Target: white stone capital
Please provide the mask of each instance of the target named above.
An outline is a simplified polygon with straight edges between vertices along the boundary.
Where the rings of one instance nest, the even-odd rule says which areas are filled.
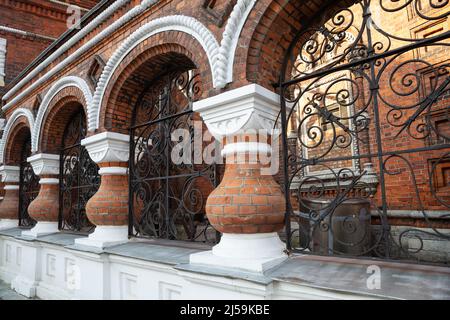
[[[41,153],[28,157],[27,160],[33,168],[34,173],[38,176],[45,175],[58,175],[60,168],[60,156],[56,154],[49,154]]]
[[[240,132],[244,133],[248,130],[253,130],[257,133],[263,131],[269,133],[274,129],[276,121],[280,111],[280,100],[279,95],[257,84],[251,84],[246,86],[223,93],[194,103],[193,110],[200,113],[209,130],[214,137],[219,140],[224,137],[236,135]]]
[[[18,166],[12,166],[4,165],[0,167],[0,169],[1,181],[5,183],[18,183],[20,180],[20,167]]]
[[[108,162],[124,162],[128,161],[129,157],[129,135],[122,134],[113,132],[105,132],[92,136],[82,140],[81,144],[86,147],[92,160],[98,164]]]

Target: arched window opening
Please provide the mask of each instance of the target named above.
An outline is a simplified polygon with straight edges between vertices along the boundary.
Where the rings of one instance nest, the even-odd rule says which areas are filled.
[[[19,211],[18,215],[19,219],[19,226],[24,227],[33,227],[37,222],[29,216],[28,211],[28,207],[30,204],[38,195],[40,187],[39,186],[39,177],[35,175],[33,169],[31,165],[26,159],[31,155],[31,135],[25,141],[22,148],[21,153],[20,171],[19,200]]]
[[[188,68],[169,72],[159,77],[146,86],[134,107],[132,125],[130,131],[131,142],[129,176],[130,174],[130,231],[133,235],[175,240],[183,240],[207,242],[216,242],[218,234],[210,225],[205,214],[205,206],[208,195],[218,184],[215,164],[204,164],[202,160],[195,161],[196,155],[200,150],[195,150],[194,140],[202,142],[202,137],[206,129],[199,116],[192,111],[193,102],[201,96],[201,87],[200,78],[195,69]]]
[[[65,230],[86,233],[90,232],[96,227],[87,220],[85,207],[89,199],[95,194],[99,187],[100,183],[99,169],[96,163],[92,161],[85,147],[81,146],[81,140],[85,138],[87,130],[86,125],[85,114],[80,106],[80,110],[75,113],[71,118],[66,127],[62,139],[62,146],[60,154],[60,203],[59,226],[60,230]]]
[[[447,219],[450,214],[450,202],[448,184],[445,173],[450,163],[449,125],[450,87],[450,64],[448,58],[450,47],[450,32],[448,26],[450,7],[448,2],[418,1],[365,1],[330,1],[298,31],[288,49],[280,72],[281,120],[283,131],[284,185],[288,211],[286,222],[286,237],[288,250],[329,255],[365,256],[449,264],[450,260],[441,252],[431,252],[431,247],[449,240]]]

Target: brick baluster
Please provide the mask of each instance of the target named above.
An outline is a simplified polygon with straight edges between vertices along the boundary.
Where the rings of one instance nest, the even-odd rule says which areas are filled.
[[[280,139],[274,139],[273,130],[280,108],[278,95],[260,86],[252,84],[194,103],[194,110],[199,112],[214,137],[227,143],[221,153],[226,159],[225,175],[219,186],[208,197],[206,208],[207,215],[212,225],[223,234],[220,243],[209,252],[204,252],[191,255],[190,262],[194,264],[203,264],[243,269],[260,272],[272,267],[287,258],[284,252],[285,246],[281,241],[277,233],[283,228],[285,207],[285,200],[279,184],[272,177],[279,171],[279,147],[276,143]]]
[[[86,213],[90,222],[97,226],[95,231],[86,238],[75,239],[77,244],[103,248],[107,246],[125,242],[128,240],[128,202],[129,198],[128,191],[128,169],[129,147],[129,136],[122,134],[110,132],[104,132],[82,140],[81,144],[85,146],[90,156],[100,167],[101,183],[99,188],[95,195],[89,200],[86,206]]]
[[[38,222],[31,230],[23,231],[21,235],[35,237],[46,234],[54,233],[58,232],[59,198],[59,174],[60,156],[55,154],[41,154],[43,153],[31,156],[27,160],[32,166],[35,174],[40,177],[40,188],[38,196],[30,203],[28,210],[29,216]]]
[[[0,203],[0,230],[8,229],[13,228],[18,226],[19,196],[19,188],[20,168],[17,166],[13,166],[5,165],[0,168],[0,173],[2,178],[2,182],[4,182],[4,188],[5,192],[3,200]]]

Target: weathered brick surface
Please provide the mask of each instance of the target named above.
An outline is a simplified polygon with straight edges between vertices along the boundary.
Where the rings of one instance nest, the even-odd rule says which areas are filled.
[[[18,219],[19,201],[19,190],[5,190],[4,200],[0,202],[0,219]]]
[[[212,192],[208,198],[206,208],[207,215],[210,222],[218,231],[226,233],[243,233],[247,234],[276,232],[282,229],[284,221],[285,201],[280,187],[273,177],[268,175],[261,175],[261,165],[255,164],[234,164],[229,158],[225,168],[224,175],[220,185]]]
[[[39,195],[31,202],[28,208],[28,213],[34,220],[39,221],[58,221],[59,207],[59,184],[54,185],[44,184],[40,186]]]
[[[103,97],[99,131],[109,130],[127,134],[131,123],[133,107],[145,85],[155,79],[170,68],[189,65],[198,69],[201,77],[203,98],[253,82],[274,90],[273,84],[278,81],[285,53],[296,32],[304,28],[311,17],[328,12],[321,8],[326,1],[258,0],[245,23],[238,45],[234,61],[234,81],[223,90],[213,89],[210,66],[205,52],[195,38],[183,32],[169,31],[154,35],[129,52],[114,73]],[[227,1],[216,1],[215,7],[205,10],[202,1],[160,0],[158,4],[138,16],[90,50],[51,79],[40,86],[6,112],[8,117],[17,107],[32,108],[38,94],[44,94],[56,80],[68,75],[76,75],[86,80],[94,93],[95,88],[89,80],[88,72],[97,54],[106,62],[125,39],[141,26],[160,17],[177,14],[181,14],[194,17],[207,26],[220,43],[225,26],[217,18],[224,14],[223,21],[227,21]],[[249,230],[244,231],[244,223],[239,230],[247,232],[266,229],[267,222],[259,215],[262,211],[269,210],[267,217],[273,215],[272,226],[280,227],[281,221],[274,211],[284,212],[284,208],[267,194],[261,192],[265,184],[273,185],[269,177],[258,177],[248,181],[240,176],[241,172],[230,163],[224,178],[226,185],[233,183],[233,187],[221,185],[212,195],[208,204],[210,219],[222,230],[237,227],[233,219],[225,219],[231,211],[243,221],[248,220]],[[385,174],[388,206],[391,209],[417,209],[421,206],[431,210],[441,210],[446,208],[431,194],[430,183],[431,159],[438,159],[443,152],[430,151],[405,155],[411,166],[399,158],[393,158],[388,163],[390,170],[399,174]],[[86,110],[86,102],[77,88],[66,88],[52,100],[42,131],[42,142],[38,149],[42,152],[57,152],[61,146],[61,136],[72,113],[82,107]],[[93,201],[91,210],[94,223],[107,224],[116,223],[105,218],[105,212],[117,212],[121,224],[126,224],[125,211],[128,193],[124,178],[114,177],[101,177],[117,184],[122,204],[117,208],[105,205],[111,183],[104,183]],[[380,102],[379,111],[381,121],[382,145],[384,151],[392,151],[396,149],[419,148],[430,144],[426,139],[416,140],[407,135],[396,136],[396,128],[386,122],[387,106]],[[135,0],[126,5],[64,54],[53,62],[37,77],[24,86],[23,90],[122,16],[141,1]],[[7,164],[18,164],[21,144],[25,141],[26,123],[23,118],[12,131],[6,150]],[[375,153],[378,147],[373,121],[368,131],[363,133],[365,143],[360,144],[360,154]],[[430,51],[423,57],[431,63],[447,60],[448,49],[439,51]],[[386,89],[389,80],[381,78],[380,83],[382,96],[387,99],[396,97]],[[404,28],[404,20],[392,19],[392,26],[409,36],[411,30]],[[16,41],[14,46],[28,57],[35,54],[27,51],[29,46]],[[445,109],[448,105],[450,94],[446,93],[435,107]],[[435,193],[448,203],[449,188],[441,188]],[[378,172],[380,165],[375,157],[360,160],[361,164],[371,161]],[[254,175],[252,168],[241,167],[242,174]],[[381,202],[380,187],[374,200],[378,206]],[[348,0],[335,3],[349,5],[355,1]],[[373,108],[368,109],[371,120],[375,116]],[[366,93],[370,91],[368,85],[360,84]],[[327,196],[335,196],[335,191],[326,191]],[[262,187],[256,191],[253,181]],[[418,188],[419,198],[416,194],[415,184]],[[233,174],[238,180],[228,177]],[[100,201],[99,194],[105,197]],[[38,51],[43,49],[36,45]]]
[[[128,224],[128,201],[129,197],[128,180],[128,176],[124,175],[106,175],[101,177],[101,184],[99,189],[95,195],[89,200],[86,206],[86,213],[90,222],[96,225],[114,225],[119,226]],[[108,167],[115,166],[127,167],[127,163],[105,163],[98,165],[101,167]]]

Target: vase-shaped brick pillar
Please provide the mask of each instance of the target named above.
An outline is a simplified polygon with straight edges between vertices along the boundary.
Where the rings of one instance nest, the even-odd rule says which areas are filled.
[[[258,272],[262,272],[278,264],[287,258],[284,244],[276,233],[283,228],[285,208],[285,200],[279,184],[272,177],[279,170],[277,138],[272,135],[274,126],[280,109],[278,95],[258,85],[249,85],[194,103],[194,110],[200,113],[209,130],[217,140],[224,141],[225,146],[221,153],[226,159],[225,173],[222,182],[208,197],[206,208],[207,215],[212,225],[223,234],[220,243],[210,251],[191,255],[190,263],[243,269]]]
[[[40,185],[39,195],[31,202],[28,208],[28,215],[38,222],[31,230],[23,231],[22,235],[31,237],[35,237],[58,232],[59,198],[59,176],[60,156],[53,154],[41,154],[43,153],[30,156],[27,160],[31,165],[35,174],[40,177],[39,183]]]
[[[0,167],[0,171],[2,182],[4,182],[4,191],[5,191],[3,199],[0,203],[0,230],[10,229],[11,228],[18,227],[19,222],[18,218],[19,206],[19,192],[20,170],[19,166],[12,166],[7,165]]]
[[[128,202],[129,198],[128,179],[129,136],[117,133],[109,132],[105,132],[87,138],[81,141],[81,145],[85,146],[90,156],[100,167],[99,173],[101,176],[101,184],[97,192],[88,202],[86,206],[86,213],[90,222],[96,225],[95,231],[86,238],[75,239],[77,244],[102,248],[128,241]]]

